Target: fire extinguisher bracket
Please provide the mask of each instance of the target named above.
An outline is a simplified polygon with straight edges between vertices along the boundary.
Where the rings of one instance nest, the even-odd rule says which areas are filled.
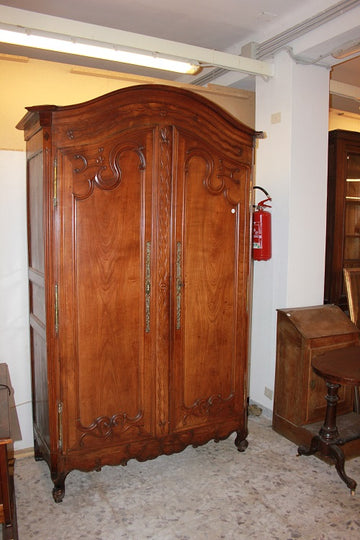
[[[271,205],[267,204],[266,203],[270,201],[271,203],[272,199],[273,198],[269,197],[261,201],[255,205],[254,204],[254,208],[258,209],[265,208],[263,207],[271,208]]]

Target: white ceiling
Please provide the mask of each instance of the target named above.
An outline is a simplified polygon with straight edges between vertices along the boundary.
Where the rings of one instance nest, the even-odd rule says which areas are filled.
[[[2,0],[0,5],[21,9],[127,31],[178,42],[241,55],[241,46],[252,41],[262,43],[301,23],[319,15],[324,11],[341,4],[346,9],[360,6],[360,1],[308,0],[244,0],[30,0]],[[195,81],[190,76],[180,79],[178,75],[130,66],[121,65],[116,67],[112,64],[91,60],[57,57],[52,53],[43,53],[21,50],[17,47],[0,44],[0,52],[19,54],[69,62],[127,72],[189,82]],[[333,68],[332,77],[343,82],[360,87],[360,57]],[[243,86],[239,81],[225,80],[224,84],[246,87],[246,82],[242,74]],[[359,26],[355,28],[355,34],[348,37],[360,39],[360,21],[356,21]]]
[[[314,4],[313,0],[275,0],[253,0],[249,1],[239,0],[30,0],[5,0],[0,3],[12,7],[81,21],[147,35],[215,49],[224,50],[236,43],[245,39],[263,27],[299,11],[299,5]]]

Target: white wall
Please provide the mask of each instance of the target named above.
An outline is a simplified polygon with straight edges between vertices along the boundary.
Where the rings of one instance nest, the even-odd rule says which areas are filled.
[[[329,72],[323,68],[296,64],[285,51],[275,57],[276,78],[268,81],[258,78],[256,92],[256,129],[265,131],[266,138],[258,142],[256,174],[256,183],[264,187],[272,195],[273,255],[270,261],[254,262],[252,334],[251,343],[250,399],[272,410],[272,400],[264,394],[266,388],[273,392],[276,354],[276,312],[278,308],[309,306],[323,303],[327,178],[327,147]]]
[[[28,314],[27,267],[26,228],[26,194],[25,153],[14,151],[0,151],[0,158],[0,254],[0,362],[8,364],[21,431],[21,440],[15,443],[15,449],[26,448],[33,445],[32,426],[29,345]]]

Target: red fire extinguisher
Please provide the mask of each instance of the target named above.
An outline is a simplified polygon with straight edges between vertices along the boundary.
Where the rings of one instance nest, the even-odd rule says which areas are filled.
[[[271,259],[271,213],[264,209],[272,207],[266,203],[272,200],[267,191],[261,187],[255,185],[253,189],[259,189],[264,192],[267,198],[261,201],[256,205],[254,205],[255,210],[253,213],[253,234],[252,255],[254,260],[263,261]]]

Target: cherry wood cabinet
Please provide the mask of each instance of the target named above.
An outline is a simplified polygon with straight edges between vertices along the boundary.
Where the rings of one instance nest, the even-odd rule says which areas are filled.
[[[324,298],[326,303],[333,303],[339,305],[342,309],[347,310],[347,299],[344,283],[343,268],[360,267],[360,133],[342,130],[329,131],[328,170],[327,228],[326,245],[325,289]]]
[[[17,128],[23,129],[27,140],[30,316],[34,435],[36,457],[48,461],[54,485],[54,500],[63,500],[66,476],[72,469],[93,470],[108,464],[124,464],[133,457],[142,460],[183,450],[188,444],[197,445],[225,438],[236,431],[236,446],[243,451],[247,445],[247,359],[248,351],[250,210],[255,133],[209,101],[185,90],[155,84],[124,89],[79,105],[30,107]]]

